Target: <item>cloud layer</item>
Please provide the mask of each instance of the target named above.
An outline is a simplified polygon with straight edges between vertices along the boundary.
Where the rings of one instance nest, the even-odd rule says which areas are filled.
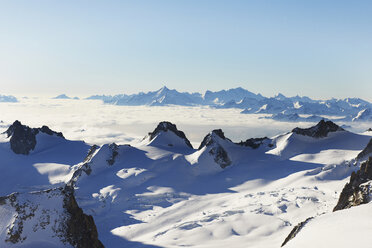
[[[74,140],[83,140],[91,144],[101,144],[114,142],[121,144],[135,142],[142,139],[147,133],[152,131],[160,121],[166,120],[175,123],[179,129],[183,130],[192,143],[197,145],[207,133],[216,128],[222,128],[226,135],[234,141],[238,141],[253,137],[272,136],[288,131],[297,126],[303,127],[310,126],[312,123],[295,123],[279,122],[267,119],[259,119],[262,115],[251,114],[247,115],[240,114],[241,109],[217,109],[206,107],[190,107],[174,106],[160,107],[138,106],[122,106],[108,105],[96,100],[63,100],[40,98],[22,98],[19,103],[0,103],[0,118],[4,123],[0,129],[4,130],[6,125],[11,123],[15,120],[19,120],[23,123],[33,127],[48,125],[51,129],[62,132],[66,138]],[[353,131],[364,131],[369,124],[358,124],[359,126]]]

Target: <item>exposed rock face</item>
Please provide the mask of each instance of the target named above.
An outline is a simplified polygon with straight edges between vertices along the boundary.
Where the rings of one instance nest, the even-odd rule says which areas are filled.
[[[298,127],[293,129],[292,132],[295,133],[306,136],[317,138],[327,137],[330,132],[342,131],[346,131],[331,121],[327,121],[321,120],[317,125],[309,128],[303,129]]]
[[[88,152],[88,153],[79,169],[78,169],[74,172],[72,177],[68,183],[66,184],[70,187],[74,187],[74,186],[76,182],[82,174],[83,172],[87,174],[88,175],[90,175],[92,171],[90,164],[91,161],[94,155],[99,148],[99,146],[95,145],[93,145]]]
[[[224,148],[219,144],[218,139],[226,140],[231,142],[230,140],[226,138],[222,130],[220,129],[216,129],[218,130],[214,130],[205,137],[199,147],[199,151],[201,148],[206,147],[210,148],[209,153],[211,155],[214,157],[214,161],[218,164],[219,164],[221,168],[224,168],[228,166],[232,163],[230,158],[229,158],[228,154]]]
[[[281,247],[282,247],[286,244],[297,235],[306,224],[312,219],[314,218],[312,217],[309,218],[305,220],[306,221],[301,222],[294,227],[290,233],[286,238],[284,242],[282,243]]]
[[[372,155],[372,139],[371,139],[365,148],[358,154],[356,159],[359,160],[361,160],[365,158],[369,155]]]
[[[31,151],[35,149],[36,143],[36,136],[39,132],[44,133],[50,135],[55,135],[64,138],[62,133],[53,131],[47,126],[43,126],[40,128],[31,128],[27,126],[23,125],[17,119],[5,132],[10,139],[10,146],[14,153],[28,155]]]
[[[177,136],[181,138],[185,141],[186,145],[190,147],[191,148],[193,148],[190,142],[182,131],[178,130],[175,124],[171,123],[172,122],[162,121],[164,122],[160,122],[153,132],[149,133],[150,140],[154,139],[160,132],[166,132],[170,131],[177,135]]]
[[[28,193],[14,193],[4,197],[0,197],[0,209],[2,213],[6,213],[11,216],[4,218],[10,218],[8,222],[0,223],[0,247],[20,246],[26,247],[34,242],[39,243],[55,243],[58,247],[69,244],[77,248],[86,248],[90,247],[99,248],[104,247],[98,239],[98,233],[94,221],[92,217],[84,214],[77,204],[71,187],[63,187]]]
[[[351,173],[350,182],[346,184],[340,195],[339,201],[333,210],[334,211],[345,209],[362,204],[367,203],[371,200],[370,197],[372,190],[369,183],[372,179],[372,156],[367,161],[362,164],[360,169],[356,172]]]
[[[84,214],[82,210],[78,205],[76,201],[74,196],[72,187],[66,186],[64,190],[65,197],[64,202],[64,207],[70,215],[70,217],[66,224],[66,237],[68,242],[72,245],[77,248],[104,248],[103,244],[99,241],[98,237],[98,233],[92,216]]]
[[[372,128],[370,128],[365,131],[372,132]]]
[[[241,146],[250,147],[254,149],[256,149],[263,145],[265,141],[270,141],[270,139],[266,137],[262,137],[264,138],[252,138],[248,139],[245,141],[244,142],[242,141],[238,143],[237,144]],[[274,146],[272,144],[268,144],[269,148],[270,147]]]
[[[115,158],[117,157],[118,153],[118,145],[117,145],[114,143],[113,143],[109,145],[109,147],[112,153],[110,158],[107,161],[107,162],[109,165],[113,165],[115,162]]]
[[[200,145],[198,149],[200,150],[202,147],[207,146],[208,146],[214,143],[214,141],[213,136],[215,135],[221,138],[221,139],[225,140],[227,139],[224,134],[222,130],[221,129],[218,129],[214,130],[204,138]]]

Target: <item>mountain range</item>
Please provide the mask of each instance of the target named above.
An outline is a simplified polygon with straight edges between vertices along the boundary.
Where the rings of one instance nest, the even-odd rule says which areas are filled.
[[[97,95],[86,98],[91,99],[101,100],[105,103],[118,105],[133,106],[143,105],[154,106],[179,105],[182,106],[209,106],[217,108],[236,108],[243,109],[242,113],[247,114],[273,114],[272,119],[286,121],[293,121],[293,115],[323,115],[340,116],[344,117],[344,121],[370,121],[372,117],[372,104],[362,99],[358,98],[333,99],[327,100],[314,100],[308,97],[302,97],[298,96],[292,97],[287,97],[280,93],[273,97],[265,97],[260,94],[256,94],[242,88],[238,88],[214,92],[206,90],[205,94],[181,92],[164,87],[159,90],[129,95],[124,94],[111,96],[101,95]],[[312,118],[299,121],[316,121],[320,118]]]
[[[283,243],[289,247],[320,247],[312,244],[324,243],[328,246],[347,247],[350,229],[355,227],[363,238],[353,242],[360,247],[367,247],[372,241],[368,232],[372,227],[371,221],[363,221],[372,217],[369,185],[372,181],[369,158],[372,154],[372,133],[357,134],[345,130],[331,121],[320,120],[317,125],[307,128],[297,128],[274,137],[251,138],[240,142],[231,141],[221,129],[210,130],[196,149],[174,123],[163,121],[139,142],[131,145],[106,144],[101,146],[89,145],[84,142],[67,140],[62,133],[54,131],[45,126],[38,128],[31,128],[16,121],[0,135],[0,247],[226,247],[278,247]],[[340,221],[346,225],[339,228]],[[360,198],[353,198],[354,193]],[[357,229],[360,222],[363,226]],[[329,236],[321,235],[328,232]]]
[[[314,122],[318,121],[326,116],[335,116],[334,120],[349,122],[372,122],[372,104],[360,98],[331,99],[327,100],[314,100],[305,96],[301,96],[287,97],[280,93],[272,97],[265,97],[260,94],[256,94],[240,87],[232,89],[213,92],[208,90],[204,94],[196,93],[180,92],[174,89],[170,89],[165,86],[156,91],[151,91],[146,93],[142,92],[136,94],[100,95],[95,95],[85,98],[88,100],[100,100],[107,104],[126,106],[168,106],[172,105],[181,106],[209,106],[215,108],[235,108],[242,109],[241,114],[271,114],[263,118],[280,121],[293,122]],[[0,95],[0,102],[18,102],[17,97]],[[65,94],[61,94],[52,99],[71,99],[78,100],[78,97],[70,97]]]
[[[0,95],[0,102],[18,102],[17,98],[13,96],[9,95]]]

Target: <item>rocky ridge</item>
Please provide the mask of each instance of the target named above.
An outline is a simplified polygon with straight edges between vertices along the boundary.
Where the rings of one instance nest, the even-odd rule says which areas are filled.
[[[19,154],[28,155],[31,151],[35,149],[37,141],[36,140],[36,135],[40,133],[44,133],[48,135],[55,135],[59,137],[64,138],[63,134],[60,132],[56,132],[52,130],[47,126],[43,126],[40,128],[30,128],[29,126],[23,125],[17,119],[5,132],[8,138],[10,137],[10,146],[14,153]]]
[[[316,138],[322,138],[327,137],[330,132],[345,131],[344,129],[340,127],[336,124],[331,121],[327,121],[321,120],[318,124],[312,127],[308,128],[298,128],[298,127],[293,129],[292,132],[297,134]]]
[[[77,248],[103,248],[103,244],[99,241],[96,227],[92,217],[84,214],[82,209],[77,205],[72,187],[62,187],[28,193],[13,193],[7,196],[0,197],[0,212],[7,212],[13,216],[10,220],[11,224],[0,228],[4,232],[1,236],[5,238],[0,243],[18,246],[27,246],[33,243],[42,243],[46,240],[53,240],[53,243],[63,245],[70,245]]]
[[[172,123],[167,121],[162,121],[164,122],[160,122],[153,132],[151,132],[148,134],[150,141],[152,140],[158,135],[162,132],[168,132],[168,131],[172,132],[177,136],[184,140],[185,143],[188,147],[193,148],[193,147],[190,142],[182,131],[178,130],[176,125]]]
[[[226,138],[222,130],[221,129],[217,129],[215,130],[214,130],[205,137],[201,143],[198,149],[199,150],[203,149],[205,147],[209,148],[209,154],[213,157],[215,162],[220,165],[221,168],[224,168],[230,165],[231,165],[232,162],[228,155],[228,154],[224,148],[223,148],[219,142],[219,139],[226,141],[228,141],[232,143],[228,138]]]
[[[333,210],[334,211],[345,209],[362,204],[368,203],[371,199],[370,198],[371,190],[369,182],[371,182],[372,178],[372,157],[370,157],[366,162],[362,163],[360,169],[356,172],[352,172],[349,183],[346,184],[341,193],[337,204]]]

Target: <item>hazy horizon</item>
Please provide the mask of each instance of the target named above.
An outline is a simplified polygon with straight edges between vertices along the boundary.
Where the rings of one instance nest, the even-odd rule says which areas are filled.
[[[0,95],[9,95],[13,96],[17,98],[53,98],[61,95],[65,95],[71,98],[76,97],[80,99],[88,98],[88,97],[96,95],[102,95],[111,96],[123,94],[128,95],[143,93],[154,92],[166,87],[171,90],[176,90],[182,93],[199,93],[203,95],[208,89],[204,91],[182,91],[175,88],[170,88],[166,85],[160,86],[162,87],[155,88],[148,90],[142,90],[135,92],[127,92],[121,91],[123,92],[104,93],[82,94],[70,94],[65,92],[61,92],[53,94],[52,93],[36,94],[19,94],[21,93],[14,94],[5,94],[2,92],[0,92]],[[238,86],[238,87],[220,89],[210,91],[214,92],[233,89],[242,88],[251,92],[255,94],[260,94],[265,97],[274,97],[279,94],[282,94],[287,97],[293,97],[297,96],[304,97],[308,97],[314,100],[325,100],[336,99],[355,98],[359,98],[367,101],[372,102],[372,97],[371,99],[358,97],[359,96],[352,96],[340,97],[340,98],[332,96],[327,98],[327,97],[320,98],[320,97],[305,95],[295,94],[297,95],[288,95],[282,92],[278,92],[272,95],[266,95],[259,92],[254,92],[250,90],[243,87]]]
[[[351,2],[347,1],[202,1],[115,1],[96,1],[10,1],[2,2],[0,20],[0,94],[21,95],[57,95],[63,93],[71,95],[115,94],[157,90],[163,85],[181,91],[202,92],[208,89],[213,91],[238,87],[267,96],[272,96],[279,92],[287,96],[303,95],[318,99],[357,97],[371,101],[372,35],[370,31],[372,3],[368,1]]]

